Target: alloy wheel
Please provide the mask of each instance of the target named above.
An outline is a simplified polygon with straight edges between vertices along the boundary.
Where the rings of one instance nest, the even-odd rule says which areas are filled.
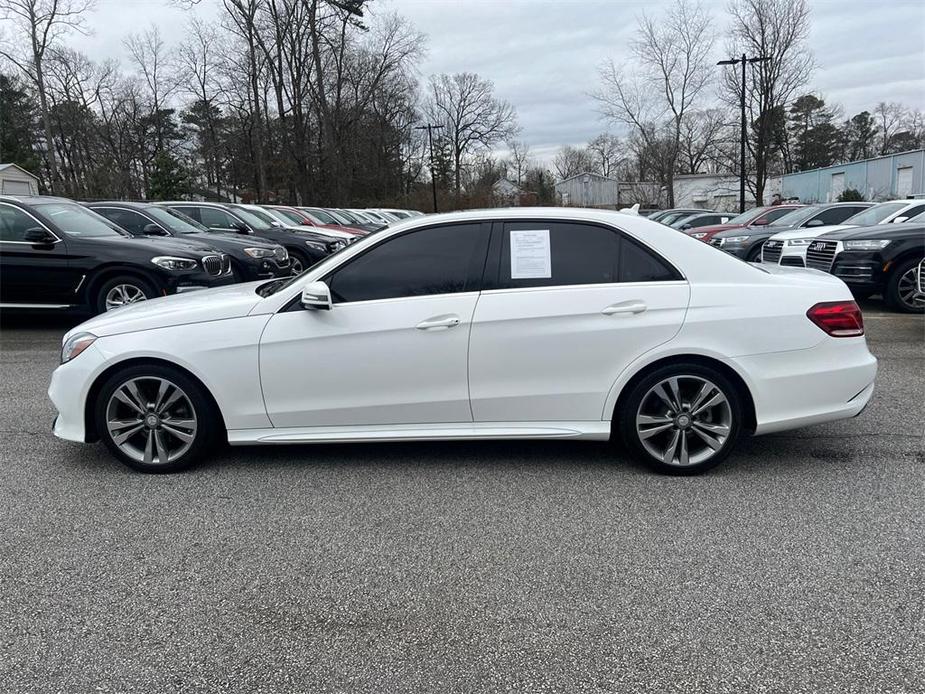
[[[636,415],[636,430],[640,443],[650,455],[664,464],[683,467],[703,463],[715,455],[723,446],[732,431],[732,410],[726,394],[712,382],[699,376],[680,375],[667,378],[653,386],[642,399]]]
[[[195,440],[198,429],[197,417],[190,398],[182,389],[172,382],[160,377],[138,377],[125,382],[115,390],[109,400],[106,410],[106,425],[113,442],[125,455],[139,463],[163,465],[175,460],[187,452]]]
[[[918,295],[916,290],[917,274],[916,266],[913,266],[900,277],[897,288],[897,293],[900,300],[905,306],[914,309],[922,308],[925,304],[925,296]]]
[[[105,299],[105,310],[109,311],[125,305],[146,300],[147,298],[142,289],[135,285],[129,284],[118,284],[111,288],[107,293]]]
[[[303,270],[302,264],[298,257],[294,256],[290,256],[290,265],[291,273],[293,276],[301,274]]]

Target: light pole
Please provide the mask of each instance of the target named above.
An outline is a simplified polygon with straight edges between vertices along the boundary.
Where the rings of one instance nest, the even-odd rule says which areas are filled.
[[[415,126],[415,129],[422,130],[427,130],[429,143],[430,155],[430,169],[432,181],[433,209],[435,213],[438,211],[437,200],[436,181],[434,167],[434,157],[432,131],[442,129],[443,125],[426,124],[421,126]]]
[[[717,65],[734,65],[741,64],[741,85],[740,102],[741,112],[740,145],[740,213],[745,213],[746,166],[746,63],[753,64],[770,60],[768,56],[748,57],[744,53],[738,58],[718,61]]]

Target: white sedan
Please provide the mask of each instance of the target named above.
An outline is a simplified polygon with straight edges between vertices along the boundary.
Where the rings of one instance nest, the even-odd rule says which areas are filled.
[[[710,468],[728,456],[741,435],[769,433],[858,415],[872,396],[877,365],[865,342],[861,314],[843,282],[822,272],[753,266],[670,228],[634,215],[566,208],[519,208],[428,216],[406,220],[348,246],[296,277],[234,286],[148,301],[101,315],[71,330],[64,338],[61,364],[53,374],[49,394],[58,411],[53,432],[65,440],[84,442],[102,441],[119,460],[140,471],[172,471],[188,467],[224,438],[232,445],[450,439],[622,439],[628,449],[662,473],[694,473]]]

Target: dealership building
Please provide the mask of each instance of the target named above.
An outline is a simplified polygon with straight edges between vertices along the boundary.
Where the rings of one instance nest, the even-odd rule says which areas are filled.
[[[781,194],[784,199],[797,199],[807,203],[836,201],[843,190],[852,189],[859,191],[865,200],[878,201],[919,196],[925,196],[925,148],[906,152],[784,175],[781,178]]]

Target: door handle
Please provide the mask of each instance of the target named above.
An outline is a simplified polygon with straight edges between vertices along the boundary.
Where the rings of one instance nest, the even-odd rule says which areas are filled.
[[[443,329],[447,329],[458,326],[460,322],[459,316],[452,315],[450,316],[439,316],[421,322],[416,325],[417,329],[422,330]]]
[[[647,310],[647,305],[642,300],[631,300],[610,305],[600,312],[604,315],[610,315],[627,313],[638,314]]]

